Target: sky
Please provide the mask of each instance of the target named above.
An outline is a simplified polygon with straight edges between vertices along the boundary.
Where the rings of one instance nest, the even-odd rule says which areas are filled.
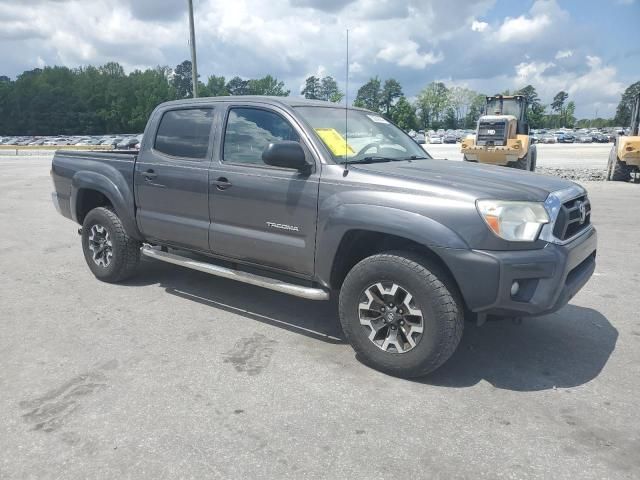
[[[489,94],[520,88],[530,83],[536,87],[543,102],[550,103],[554,94],[564,89],[576,103],[577,118],[612,117],[624,88],[640,79],[640,0],[207,0],[194,0],[198,68],[202,81],[210,74],[254,78],[270,74],[284,81],[296,96],[308,75],[332,75],[345,89],[346,29],[350,31],[350,99],[354,98],[357,88],[373,76],[398,79],[407,97],[415,97],[431,80],[467,87]],[[75,67],[117,61],[128,71],[161,65],[173,66],[189,58],[187,0],[0,0],[0,74],[14,78],[25,70],[52,65]]]

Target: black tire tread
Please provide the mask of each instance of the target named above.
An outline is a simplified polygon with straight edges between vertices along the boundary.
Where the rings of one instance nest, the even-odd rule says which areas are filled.
[[[616,157],[612,166],[610,176],[610,181],[623,181],[627,182],[630,181],[633,169],[634,168],[621,161]]]
[[[90,218],[92,212],[99,213],[107,217],[113,230],[113,240],[116,245],[118,257],[121,257],[115,261],[119,262],[118,268],[108,277],[96,277],[101,280],[110,283],[116,283],[127,279],[134,275],[139,264],[141,255],[140,251],[141,243],[128,235],[120,219],[115,212],[112,207],[97,207],[89,212],[85,218]]]
[[[419,253],[406,251],[390,251],[371,256],[358,263],[349,273],[345,279],[344,283],[350,282],[350,276],[357,274],[357,269],[366,265],[384,264],[389,261],[398,262],[424,279],[424,283],[431,287],[436,300],[438,313],[444,321],[439,322],[442,332],[443,342],[435,355],[418,368],[403,372],[397,371],[393,365],[382,365],[381,370],[403,377],[416,377],[423,376],[435,370],[450,358],[458,346],[462,337],[464,325],[464,315],[459,293],[447,274]],[[347,313],[343,302],[339,302],[340,318],[345,318]],[[355,352],[366,357],[366,353],[360,350],[355,343],[351,342]],[[348,339],[351,332],[342,324]]]

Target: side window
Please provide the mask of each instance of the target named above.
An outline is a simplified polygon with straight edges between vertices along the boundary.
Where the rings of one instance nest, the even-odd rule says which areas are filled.
[[[264,165],[262,158],[262,152],[269,143],[286,140],[293,141],[300,141],[299,136],[288,122],[276,113],[254,108],[232,108],[229,113],[224,139],[223,154],[223,160],[227,162]]]
[[[154,149],[162,153],[173,156],[200,160],[206,158],[213,118],[213,109],[207,108],[195,109],[171,110],[164,113],[159,125],[155,140]]]

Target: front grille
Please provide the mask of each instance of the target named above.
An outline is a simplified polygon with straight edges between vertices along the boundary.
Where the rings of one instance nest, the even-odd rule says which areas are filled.
[[[506,145],[506,122],[502,121],[481,121],[478,127],[478,131],[476,143],[478,145],[497,145],[502,146]]]
[[[554,226],[553,233],[554,237],[562,241],[566,240],[573,237],[583,231],[590,225],[591,207],[588,196],[584,195],[577,198],[565,202],[560,209],[559,213]]]

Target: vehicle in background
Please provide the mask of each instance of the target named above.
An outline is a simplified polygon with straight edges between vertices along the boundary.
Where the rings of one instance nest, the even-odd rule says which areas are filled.
[[[598,132],[592,135],[592,141],[595,143],[608,143],[609,141],[608,136],[602,133]]]
[[[576,138],[572,133],[566,132],[560,132],[555,135],[557,136],[556,137],[557,143],[575,143],[576,139]]]
[[[457,143],[457,138],[455,134],[453,133],[448,133],[443,137],[442,142],[446,144],[453,144]]]
[[[616,138],[610,153],[607,170],[607,179],[614,181],[630,181],[631,175],[640,171],[640,93],[638,93],[633,102],[632,113],[628,135],[620,136]]]
[[[526,115],[528,103],[526,97],[519,95],[511,96],[498,95],[486,97],[485,114],[480,117],[475,137],[467,137],[460,146],[464,161],[483,163],[534,171],[537,161],[536,145],[531,144],[529,134],[529,126],[526,119]]]
[[[588,133],[584,133],[586,134],[581,134],[577,137],[577,141],[580,143],[593,143],[593,139],[592,134]]]
[[[81,244],[86,264],[97,279],[114,284],[134,275],[142,256],[311,300],[329,300],[335,293],[343,333],[364,363],[391,374],[406,377],[422,376],[440,367],[455,352],[463,333],[465,317],[483,324],[488,315],[516,317],[548,314],[564,306],[587,282],[596,266],[597,234],[590,220],[590,203],[585,188],[567,180],[510,169],[434,159],[401,130],[372,111],[289,97],[227,97],[178,100],[159,105],[150,116],[140,153],[57,151],[52,161],[53,201],[59,213],[81,224]],[[240,287],[237,294],[251,302],[252,290]],[[150,301],[139,288],[139,302]]]
[[[424,133],[422,133],[418,132],[417,134],[416,132],[413,138],[415,142],[421,145],[426,143],[426,138]]]
[[[429,136],[429,144],[442,144],[443,142],[442,136],[438,134],[433,134]]]
[[[557,143],[557,141],[555,135],[547,133],[542,135],[539,140],[539,143],[546,144],[553,144]]]
[[[138,138],[134,137],[129,137],[124,139],[116,145],[116,149],[133,149],[135,145],[139,143],[139,142]]]

